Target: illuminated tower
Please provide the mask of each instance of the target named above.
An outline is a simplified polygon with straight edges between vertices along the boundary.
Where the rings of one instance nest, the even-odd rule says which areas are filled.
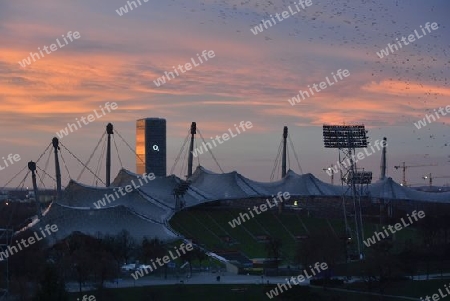
[[[136,171],[138,174],[149,173],[153,173],[157,176],[166,176],[166,120],[161,118],[146,118],[144,119],[140,119],[136,121]]]

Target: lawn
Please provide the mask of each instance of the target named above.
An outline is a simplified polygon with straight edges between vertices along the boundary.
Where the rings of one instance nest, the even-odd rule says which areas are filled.
[[[89,296],[94,295],[97,301],[177,301],[181,300],[185,301],[249,301],[270,300],[265,293],[275,286],[257,285],[166,285],[164,286],[154,286],[105,290],[102,298],[97,292],[82,293]],[[279,295],[275,300],[329,301],[368,301],[381,300],[378,296],[374,296],[355,293],[339,292],[317,288],[295,287]],[[427,283],[424,282],[412,285],[412,282],[404,282],[400,285],[395,285],[395,291],[386,292],[388,294],[412,296],[416,297],[420,296],[424,296],[428,293],[436,292],[438,287],[443,287],[443,283],[438,281],[431,281]],[[70,301],[81,300],[80,294],[72,294]],[[384,301],[406,300],[402,298],[386,298],[381,299]]]

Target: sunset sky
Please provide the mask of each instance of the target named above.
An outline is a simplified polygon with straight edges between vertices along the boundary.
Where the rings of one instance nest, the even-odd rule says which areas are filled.
[[[388,138],[388,175],[400,183],[402,173],[392,167],[404,161],[409,165],[436,164],[440,166],[413,168],[406,173],[410,184],[427,184],[421,177],[430,172],[435,176],[449,176],[450,150],[449,116],[440,116],[439,120],[419,129],[413,124],[435,110],[450,105],[450,31],[449,26],[450,2],[446,0],[312,0],[311,6],[256,35],[250,29],[277,13],[285,12],[294,1],[278,0],[265,1],[253,0],[150,0],[120,16],[116,10],[128,4],[125,0],[69,1],[42,0],[38,1],[0,1],[0,125],[0,158],[12,153],[21,155],[20,161],[0,171],[1,187],[32,160],[36,161],[58,131],[108,102],[117,102],[118,108],[61,139],[62,143],[82,161],[87,161],[109,121],[134,148],[136,118],[158,117],[167,119],[167,172],[169,172],[188,132],[191,122],[196,121],[205,139],[225,133],[241,121],[251,121],[254,127],[211,150],[226,173],[235,170],[254,180],[269,182],[284,125],[288,127],[303,173],[312,173],[323,181],[331,181],[323,168],[338,161],[338,151],[323,148],[322,124],[364,123],[371,141]],[[349,70],[350,76],[293,106],[287,101],[309,85],[318,84],[340,68]],[[436,22],[439,28],[384,58],[376,54],[388,44],[412,34],[427,22]],[[174,66],[185,65],[204,50],[213,50],[216,56],[158,87],[153,82]],[[40,49],[55,43],[70,31],[80,33],[80,38],[24,67],[18,63]],[[115,137],[123,167],[135,172],[135,156],[116,134]],[[374,172],[374,178],[379,179],[381,153],[376,153],[357,164]],[[83,167],[63,148],[62,153],[72,178],[76,178]],[[220,172],[209,154],[199,155],[201,166]],[[113,176],[122,167],[113,148]],[[86,171],[80,181],[89,185],[93,184],[93,176]],[[89,167],[95,171],[101,152],[101,146]],[[291,151],[290,166],[295,172],[301,173]],[[62,161],[63,187],[70,180]],[[26,173],[22,174],[8,186],[17,186]],[[436,185],[450,183],[449,179],[434,179]],[[175,170],[176,175],[181,176],[182,157]],[[54,167],[52,157],[47,170],[53,177]],[[46,154],[37,164],[43,169],[47,158]],[[46,179],[46,187],[54,187],[53,181]],[[27,177],[25,186],[31,186],[31,177]],[[104,162],[100,176],[104,179]]]

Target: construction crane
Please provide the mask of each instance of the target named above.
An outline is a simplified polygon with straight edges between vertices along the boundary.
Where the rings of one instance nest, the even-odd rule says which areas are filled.
[[[396,169],[402,168],[403,174],[402,182],[401,185],[403,186],[407,186],[406,177],[406,170],[407,168],[416,167],[422,167],[437,166],[437,164],[418,165],[411,165],[407,166],[404,161],[403,163],[402,161],[402,165],[394,166],[395,170]]]
[[[433,177],[431,173],[427,174],[429,175],[423,176],[423,179],[429,179],[429,187],[432,187],[432,181],[433,179],[442,178],[450,178],[450,176],[435,176]]]

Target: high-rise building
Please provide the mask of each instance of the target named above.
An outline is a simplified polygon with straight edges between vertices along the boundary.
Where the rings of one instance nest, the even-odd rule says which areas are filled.
[[[144,118],[136,121],[136,169],[138,174],[149,173],[153,173],[157,176],[166,176],[166,120],[161,118]]]

